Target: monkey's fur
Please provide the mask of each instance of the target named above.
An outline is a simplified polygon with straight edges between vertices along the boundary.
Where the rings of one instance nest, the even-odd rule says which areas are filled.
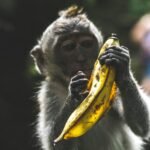
[[[103,38],[101,33],[82,11],[76,7],[73,7],[61,12],[60,17],[49,26],[43,34],[42,37],[36,46],[32,49],[31,54],[35,61],[36,67],[39,71],[39,72],[45,76],[45,81],[42,82],[38,96],[39,107],[40,109],[38,120],[37,131],[43,150],[117,150],[143,150],[143,138],[148,138],[149,135],[150,101],[136,82],[132,74],[130,67],[130,56],[127,48],[123,47],[113,47],[109,49],[107,53],[103,55],[100,59],[101,64],[114,65],[117,71],[117,76],[116,81],[118,88],[118,96],[110,111],[106,114],[104,118],[97,123],[90,131],[81,137],[75,139],[63,141],[59,143],[54,144],[53,141],[61,132],[67,119],[73,110],[83,99],[87,93],[80,93],[87,83],[89,76],[92,70],[91,67],[93,65],[99,50],[103,42]],[[81,54],[86,58],[79,59],[80,52],[76,48],[78,45],[84,52],[84,48],[90,46],[83,43],[82,37],[83,35],[83,39],[90,39],[94,44],[93,48],[93,52],[88,51],[89,55],[85,53]],[[82,69],[81,65],[75,67],[72,63],[74,59],[78,59],[78,63],[82,64],[85,62],[90,65],[90,69],[86,75],[86,67]],[[75,56],[67,53],[66,50],[75,48],[77,52],[70,52],[78,55]],[[63,47],[61,44],[63,40],[61,40],[61,36],[69,37],[67,42],[63,43]],[[64,48],[64,52],[60,51]],[[70,47],[67,47],[68,42]]]

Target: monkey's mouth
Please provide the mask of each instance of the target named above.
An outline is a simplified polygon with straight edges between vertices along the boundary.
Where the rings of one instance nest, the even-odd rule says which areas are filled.
[[[72,76],[73,75],[77,74],[78,71],[81,71],[86,74],[88,78],[90,77],[93,69],[92,67],[86,67],[88,66],[87,64],[85,68],[84,66],[75,66],[73,70],[75,71],[72,72]]]

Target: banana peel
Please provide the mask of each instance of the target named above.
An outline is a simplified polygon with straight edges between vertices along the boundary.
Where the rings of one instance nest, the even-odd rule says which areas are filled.
[[[91,77],[87,86],[88,91],[89,89],[89,93],[88,95],[82,102],[73,112],[68,119],[61,134],[54,140],[55,143],[60,141],[64,139],[65,140],[78,137],[83,135],[97,123],[111,107],[111,106],[114,101],[116,94],[117,88],[115,82],[114,82],[116,74],[115,68],[110,66],[106,66],[105,64],[101,66],[98,59],[100,55],[104,53],[108,47],[113,46],[119,46],[119,42],[118,38],[115,37],[117,36],[112,35],[104,44],[100,50],[98,57],[94,65],[94,68]]]

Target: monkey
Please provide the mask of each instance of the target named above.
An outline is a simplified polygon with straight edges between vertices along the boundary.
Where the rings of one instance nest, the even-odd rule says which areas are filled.
[[[143,139],[147,139],[149,137],[150,101],[147,95],[146,95],[138,84],[131,69],[131,60],[129,50],[126,46],[113,46],[107,49],[105,53],[102,54],[99,60],[102,65],[105,64],[109,66],[113,66],[116,70],[116,76],[115,81],[118,87],[116,99],[111,108],[103,118],[83,136],[76,138],[67,140],[63,140],[55,144],[54,141],[62,131],[66,121],[75,108],[82,102],[89,92],[88,90],[84,90],[86,87],[93,69],[94,62],[97,58],[98,53],[103,43],[103,38],[102,31],[98,29],[94,23],[88,18],[85,12],[77,7],[69,7],[68,9],[60,11],[59,16],[56,20],[49,25],[43,33],[40,39],[30,52],[34,60],[36,68],[40,74],[44,76],[44,81],[42,81],[37,98],[39,106],[39,111],[37,127],[37,133],[43,150],[144,150],[143,146],[144,144]]]

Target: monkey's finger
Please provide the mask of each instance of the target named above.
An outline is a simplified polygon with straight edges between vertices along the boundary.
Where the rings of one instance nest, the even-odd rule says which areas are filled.
[[[81,92],[85,89],[85,87],[83,88],[82,86],[78,86],[80,87],[72,88],[71,92],[72,94],[77,96],[81,96]]]
[[[108,49],[108,51],[107,51],[100,56],[100,58],[103,57],[107,57],[107,54],[109,58],[111,55],[117,55],[124,58],[130,58],[130,56],[128,52],[122,51],[117,51],[113,49]]]
[[[88,89],[87,91],[86,89],[85,91],[80,93],[81,98],[83,99],[87,97],[89,93]]]
[[[100,58],[100,63],[104,64],[107,59],[113,59],[114,58],[119,60],[120,62],[124,63],[128,63],[130,58],[128,55],[124,54],[120,55],[115,53],[110,53],[106,54],[101,57]]]
[[[88,96],[89,92],[90,91],[86,90],[83,92],[79,92],[79,96],[78,94],[77,97],[75,100],[75,107],[76,107]]]
[[[87,78],[84,78],[74,81],[71,82],[71,88],[80,87],[78,86],[82,87],[81,86],[83,87],[87,85],[88,81],[88,79]]]
[[[87,85],[87,82],[84,83],[76,85],[75,84],[71,85],[71,92],[72,94],[76,94],[80,95],[81,92],[86,89]]]
[[[129,50],[126,46],[122,45],[121,47],[129,51]]]
[[[86,90],[85,91],[80,93],[80,95],[85,96],[86,96],[90,93],[88,92],[90,91]]]
[[[73,81],[84,78],[86,77],[86,73],[85,75],[82,71],[79,71],[76,75],[71,78],[72,82]]]
[[[126,69],[129,65],[129,63],[128,59],[123,58],[119,56],[113,56],[115,57],[111,56],[113,57],[108,57],[101,61],[104,63],[104,64],[114,66],[115,68],[119,68],[118,69],[123,67],[123,69],[126,65]]]
[[[112,46],[108,48],[107,48],[106,52],[110,49],[114,49],[114,50],[122,53],[126,53],[129,54],[129,49],[127,47],[123,46]]]
[[[115,48],[114,50],[112,46],[111,48],[107,49],[108,50],[104,52],[99,58],[100,63],[102,66],[105,62],[105,59],[111,58],[114,54],[116,55],[120,55],[122,57],[129,57],[128,54],[122,53],[120,52],[122,51],[116,51]]]
[[[120,61],[118,59],[114,58],[110,59],[109,58],[105,60],[105,64],[109,66],[109,65],[117,67],[119,67]]]

